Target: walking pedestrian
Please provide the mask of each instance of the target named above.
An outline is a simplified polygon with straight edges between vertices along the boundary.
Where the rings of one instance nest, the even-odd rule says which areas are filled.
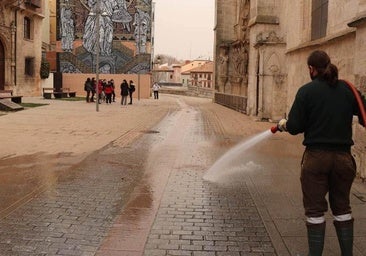
[[[328,209],[328,203],[325,196],[329,192],[329,203],[334,219],[333,223],[335,227],[341,251],[341,256],[350,256],[353,252],[353,228],[354,220],[351,214],[350,197],[350,189],[356,174],[356,164],[351,152],[351,147],[354,143],[352,137],[352,125],[353,115],[359,115],[359,122],[364,125],[366,120],[362,120],[360,107],[365,108],[366,104],[365,98],[363,96],[363,106],[358,106],[356,98],[352,91],[344,81],[338,79],[338,68],[332,64],[330,59],[326,52],[317,50],[311,53],[306,61],[312,81],[302,86],[297,93],[287,119],[281,119],[277,126],[280,131],[286,131],[293,135],[304,133],[303,145],[306,146],[301,165],[301,182],[303,197],[303,205],[305,210],[309,255],[322,255],[323,250],[326,225],[324,214]]]
[[[155,82],[152,87],[153,92],[154,96],[154,99],[159,99],[159,91],[160,87],[158,83],[156,82]]]
[[[129,89],[127,81],[124,79],[120,86],[122,99],[121,100],[121,105],[126,105],[127,103],[127,97],[129,93]]]
[[[135,86],[133,81],[131,80],[130,79],[129,86],[129,94],[130,100],[129,104],[132,104],[133,96],[134,91],[135,93]]]

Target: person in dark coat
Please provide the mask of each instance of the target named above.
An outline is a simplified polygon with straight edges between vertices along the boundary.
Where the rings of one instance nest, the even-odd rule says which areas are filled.
[[[127,105],[127,98],[129,94],[129,86],[126,80],[124,79],[120,86],[122,99],[121,100],[121,105]]]
[[[329,197],[329,203],[334,219],[333,223],[337,234],[342,256],[351,256],[353,252],[353,226],[354,220],[351,213],[350,196],[351,187],[356,174],[356,162],[351,153],[351,148],[354,143],[352,137],[352,130],[353,116],[358,114],[360,124],[366,125],[361,114],[365,108],[366,104],[365,98],[361,99],[359,104],[357,97],[361,94],[355,90],[354,94],[351,87],[344,81],[338,79],[338,69],[331,61],[327,53],[318,50],[311,53],[308,58],[307,65],[309,72],[312,81],[302,86],[297,93],[287,119],[280,120],[277,127],[281,131],[286,131],[293,135],[304,133],[303,144],[306,148],[301,163],[301,174],[300,178],[303,196],[303,204],[305,211],[308,240],[309,256],[322,256],[326,226],[325,212],[328,210],[327,193]]]
[[[132,104],[133,96],[134,91],[135,93],[135,86],[132,80],[130,80],[129,85],[129,94],[130,100],[129,104]]]
[[[84,85],[84,89],[86,92],[86,102],[89,103],[91,99],[90,100],[90,95],[93,89],[92,84],[92,82],[90,78],[86,78],[88,79],[86,80]]]
[[[96,86],[97,88],[96,83],[97,85],[96,80],[94,77],[91,79],[91,84],[92,88],[91,92],[92,94],[90,100],[90,102],[94,102],[94,98],[96,91]]]

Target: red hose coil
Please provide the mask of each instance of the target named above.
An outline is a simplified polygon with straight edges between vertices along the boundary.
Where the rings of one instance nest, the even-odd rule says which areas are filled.
[[[362,100],[360,95],[357,90],[353,84],[345,80],[342,80],[346,83],[353,93],[355,97],[358,104],[362,119],[363,126],[366,127],[366,112],[365,107]]]

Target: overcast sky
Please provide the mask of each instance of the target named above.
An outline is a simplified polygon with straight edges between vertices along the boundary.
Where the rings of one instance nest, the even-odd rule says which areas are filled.
[[[155,36],[154,55],[163,54],[173,56],[180,60],[196,59],[201,58],[209,58],[212,60],[213,53],[214,27],[215,5],[215,0],[153,0],[155,3]]]

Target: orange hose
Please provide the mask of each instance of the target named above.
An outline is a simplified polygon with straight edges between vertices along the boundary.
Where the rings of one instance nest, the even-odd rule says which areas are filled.
[[[366,127],[366,112],[365,107],[362,100],[360,95],[357,90],[353,84],[345,80],[343,80],[349,87],[353,93],[355,97],[358,104],[362,119],[363,126]]]

